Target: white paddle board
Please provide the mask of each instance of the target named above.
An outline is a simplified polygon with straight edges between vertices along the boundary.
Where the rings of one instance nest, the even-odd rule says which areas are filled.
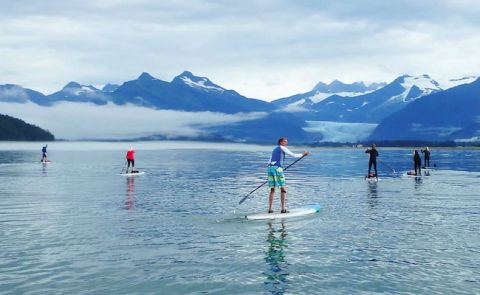
[[[289,213],[261,213],[246,215],[245,218],[249,220],[259,220],[278,219],[282,219],[286,218],[297,217],[312,214],[319,212],[321,208],[319,204],[312,204],[314,205],[309,205],[302,207],[289,210]]]
[[[143,171],[138,171],[140,172],[130,173],[132,172],[128,173],[121,173],[122,176],[131,176],[142,175],[146,173]]]
[[[51,161],[39,161],[43,164],[47,164],[52,163]]]

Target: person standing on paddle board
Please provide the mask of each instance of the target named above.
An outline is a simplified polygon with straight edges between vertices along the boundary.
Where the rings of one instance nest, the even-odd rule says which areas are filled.
[[[428,168],[430,166],[429,164],[430,154],[429,147],[425,147],[425,149],[420,151],[423,153],[424,153],[424,168]]]
[[[135,172],[134,165],[134,155],[135,151],[134,151],[133,147],[129,147],[131,148],[127,151],[126,157],[127,161],[127,166],[126,173],[128,173],[128,168],[130,167],[130,163],[132,167],[131,169],[131,173],[133,173]]]
[[[46,143],[46,145],[42,147],[42,155],[41,162],[47,162],[47,149],[48,145]]]
[[[309,153],[307,150],[302,153],[293,153],[287,148],[288,142],[287,138],[283,137],[278,140],[278,146],[273,149],[271,157],[268,163],[267,171],[268,177],[268,184],[270,189],[269,196],[269,206],[268,213],[273,213],[272,205],[276,187],[279,187],[281,192],[281,213],[289,213],[285,208],[286,184],[285,177],[283,169],[285,154],[295,158],[300,158],[308,155]]]
[[[376,149],[376,145],[374,144],[372,144],[371,148],[366,150],[365,153],[369,153],[370,155],[369,161],[368,174],[367,176],[368,178],[375,177],[378,179],[377,166],[376,159],[379,155],[378,151]],[[371,175],[371,166],[374,165],[375,175]]]
[[[413,156],[414,163],[414,167],[416,177],[421,175],[421,160],[420,156],[418,152],[418,150],[414,150],[414,154],[413,152],[414,158]],[[418,171],[417,173],[417,169],[418,167]]]

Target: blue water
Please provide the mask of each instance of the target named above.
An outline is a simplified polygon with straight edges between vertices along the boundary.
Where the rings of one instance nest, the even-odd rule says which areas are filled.
[[[363,149],[310,149],[312,154],[287,170],[288,195],[287,208],[293,208],[312,203],[322,204],[321,212],[312,216],[281,221],[245,221],[244,214],[267,211],[267,189],[262,187],[240,206],[236,206],[239,200],[264,181],[265,165],[272,147],[248,145],[177,142],[156,142],[132,143],[136,149],[136,165],[147,174],[134,177],[120,176],[125,153],[131,143],[56,142],[48,144],[51,164],[39,164],[41,144],[27,143],[0,143],[0,282],[0,294],[480,294],[480,150],[432,149],[431,163],[439,168],[420,178],[407,177],[402,174],[412,166],[411,149],[380,149],[379,183],[369,183],[364,180],[368,158]],[[305,148],[291,146],[292,150],[299,152]],[[279,210],[278,197],[275,201],[275,210]]]

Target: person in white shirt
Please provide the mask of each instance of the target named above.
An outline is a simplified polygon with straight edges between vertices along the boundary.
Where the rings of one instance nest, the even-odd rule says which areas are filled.
[[[295,158],[300,158],[309,155],[309,151],[305,151],[302,153],[293,153],[287,148],[288,142],[287,138],[283,137],[278,140],[278,146],[273,149],[271,157],[269,161],[267,170],[268,178],[268,184],[270,189],[269,198],[269,206],[268,213],[273,213],[272,205],[276,187],[279,187],[281,192],[281,213],[288,213],[285,207],[286,184],[285,177],[283,169],[283,165],[285,154]]]

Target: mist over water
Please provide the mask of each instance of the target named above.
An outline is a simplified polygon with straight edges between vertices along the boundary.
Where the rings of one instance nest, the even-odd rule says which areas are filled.
[[[319,214],[302,218],[252,222],[242,218],[247,213],[267,211],[267,188],[263,187],[238,207],[238,201],[265,180],[265,166],[273,146],[178,142],[103,143],[77,142],[49,142],[50,164],[39,164],[42,143],[0,143],[0,200],[0,294],[370,294],[374,293],[431,294],[473,294],[480,289],[480,239],[478,232],[480,221],[480,150],[433,149],[430,162],[438,168],[419,178],[406,177],[402,173],[413,168],[411,149],[379,149],[379,182],[369,183],[364,180],[368,158],[363,149],[310,149],[312,155],[298,162],[286,172],[288,188],[288,209],[316,202],[323,207]],[[125,162],[125,153],[131,144],[136,150],[136,165],[145,175],[130,177],[119,176]],[[299,152],[306,148],[290,146],[292,151]],[[274,206],[279,211],[278,194]]]

